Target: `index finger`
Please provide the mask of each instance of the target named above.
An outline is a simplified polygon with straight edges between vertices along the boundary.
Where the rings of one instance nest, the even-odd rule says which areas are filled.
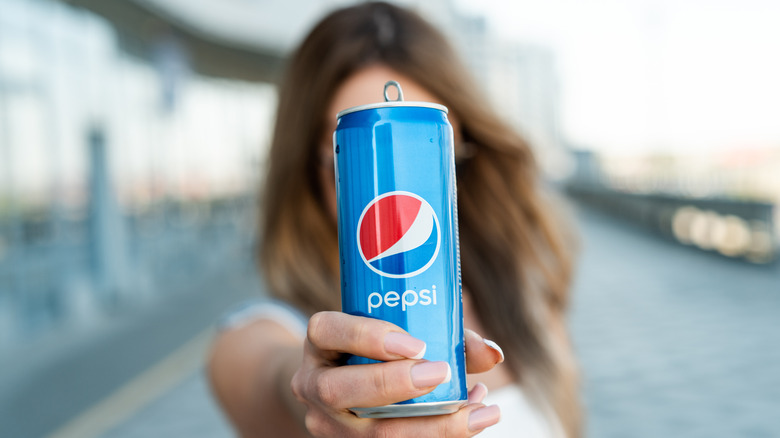
[[[336,360],[343,352],[382,361],[398,360],[407,358],[416,359],[422,358],[426,349],[426,343],[413,337],[396,325],[389,322],[371,318],[350,315],[340,312],[319,312],[310,318],[307,331],[307,339],[311,346],[317,349],[322,357],[331,360]]]

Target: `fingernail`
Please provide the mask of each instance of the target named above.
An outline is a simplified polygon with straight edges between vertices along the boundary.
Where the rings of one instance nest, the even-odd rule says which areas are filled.
[[[386,352],[413,359],[420,359],[423,357],[426,350],[426,345],[424,341],[415,338],[405,333],[397,332],[390,332],[385,335],[384,344]]]
[[[493,341],[487,339],[483,339],[483,342],[489,347],[498,353],[500,357],[497,363],[501,363],[503,362],[505,357],[503,351],[499,345]]]
[[[483,382],[478,382],[469,392],[468,404],[476,403],[481,403],[487,396],[487,387]]]
[[[488,392],[488,388],[483,383],[479,382],[475,384],[475,385],[469,393],[468,396],[468,403],[470,404],[477,403],[481,403],[483,399],[487,396]]]
[[[477,431],[493,425],[499,422],[500,418],[500,408],[496,405],[491,405],[474,410],[469,415],[468,426],[471,431]]]
[[[414,385],[419,388],[426,388],[448,382],[451,380],[451,370],[449,364],[446,362],[423,362],[415,365],[411,368],[411,378]]]

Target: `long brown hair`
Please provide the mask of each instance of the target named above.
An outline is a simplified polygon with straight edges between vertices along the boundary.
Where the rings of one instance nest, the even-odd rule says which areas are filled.
[[[538,170],[529,145],[488,107],[448,42],[438,30],[412,12],[384,3],[368,3],[333,11],[314,28],[291,59],[279,93],[279,105],[262,199],[259,261],[272,294],[309,313],[340,308],[337,233],[336,221],[329,212],[318,176],[320,164],[318,150],[325,126],[324,115],[334,92],[345,79],[361,68],[378,62],[414,80],[439,99],[460,122],[463,144],[456,148],[458,195],[463,286],[471,295],[474,308],[487,333],[505,349],[507,366],[539,402],[556,413],[569,437],[579,436],[582,428],[574,357],[563,322],[572,270],[572,252],[555,212],[540,188]]]

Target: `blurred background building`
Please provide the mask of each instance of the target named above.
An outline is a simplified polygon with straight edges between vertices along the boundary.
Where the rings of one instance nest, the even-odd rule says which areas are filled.
[[[160,275],[170,275],[172,265],[187,265],[183,252],[166,248],[186,242],[166,243],[174,229],[198,242],[203,226],[212,226],[215,220],[240,221],[241,232],[251,234],[251,209],[275,105],[273,82],[279,75],[285,54],[296,44],[313,20],[340,2],[206,2],[194,9],[189,2],[165,1],[112,2],[90,1],[3,1],[0,34],[0,79],[2,150],[2,182],[0,188],[0,274],[3,330],[0,339],[9,344],[57,324],[64,318],[134,297],[154,295]],[[419,7],[450,33],[477,74],[510,120],[532,136],[544,157],[564,155],[556,105],[558,89],[553,53],[543,48],[508,43],[494,44],[483,18],[461,15],[449,1],[421,2]]]
[[[333,8],[352,1],[170,0],[0,0],[0,436],[44,436],[57,430],[105,433],[122,421],[83,427],[79,416],[192,339],[205,340],[197,336],[233,303],[264,292],[252,266],[256,190],[260,182],[275,109],[275,85],[286,58],[314,21]],[[651,240],[684,244],[674,251],[683,258],[706,254],[706,261],[738,271],[728,289],[780,291],[777,263],[780,190],[780,120],[777,53],[780,37],[773,31],[780,8],[766,1],[668,2],[555,1],[545,6],[530,1],[399,1],[416,9],[446,31],[495,105],[531,140],[550,185],[566,191],[579,206],[607,212],[607,217],[589,212],[584,232],[604,237],[603,224],[619,217],[631,233],[651,232]],[[694,34],[708,35],[726,21],[743,30],[713,48]],[[580,310],[573,329],[585,327],[595,315]],[[595,431],[608,431],[610,412],[601,412]],[[725,81],[712,68],[715,62],[730,63]],[[592,262],[586,250],[586,269],[605,269],[599,258]],[[765,297],[764,308],[777,310],[777,299]]]

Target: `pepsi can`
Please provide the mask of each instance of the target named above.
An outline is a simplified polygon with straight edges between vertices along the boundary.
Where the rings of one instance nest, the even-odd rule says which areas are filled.
[[[455,177],[452,130],[445,107],[434,103],[404,101],[399,83],[392,81],[385,85],[385,102],[350,108],[340,112],[334,138],[334,148],[337,194],[342,310],[349,314],[380,319],[394,323],[427,344],[424,360],[449,362],[452,373],[450,381],[437,386],[432,392],[416,398],[381,407],[356,407],[351,410],[359,416],[377,418],[435,415],[455,412],[466,403],[467,396]],[[377,362],[367,358],[351,356],[347,364],[364,364]],[[397,88],[399,98],[392,102],[388,97],[389,87]]]

